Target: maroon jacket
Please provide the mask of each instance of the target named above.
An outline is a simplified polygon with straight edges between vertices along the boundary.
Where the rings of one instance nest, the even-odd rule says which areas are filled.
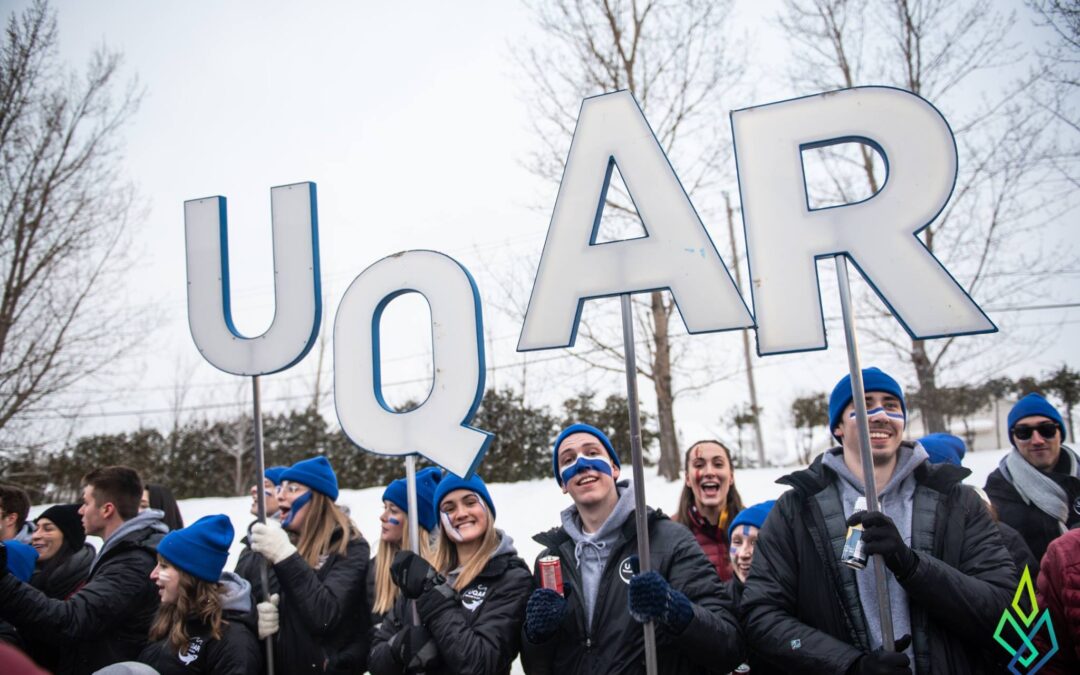
[[[733,578],[733,572],[729,552],[730,546],[726,530],[707,522],[692,505],[685,516],[685,525],[690,529],[698,543],[715,568],[721,581],[728,582]],[[730,514],[730,518],[734,518],[735,514]]]
[[[1044,673],[1080,673],[1080,530],[1074,529],[1052,541],[1049,545],[1041,563],[1037,584],[1039,607],[1048,607],[1059,646],[1059,652],[1048,662]]]

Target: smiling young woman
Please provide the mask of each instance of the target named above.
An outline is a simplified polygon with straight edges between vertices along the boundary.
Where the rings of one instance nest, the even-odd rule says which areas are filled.
[[[374,675],[387,675],[421,671],[433,675],[456,673],[491,675],[508,673],[518,652],[526,602],[534,585],[527,564],[518,556],[510,537],[495,527],[495,509],[488,490],[478,475],[466,481],[447,473],[435,490],[434,503],[441,526],[436,553],[432,564],[408,550],[398,553],[390,572],[402,593],[375,632],[368,666]],[[412,603],[420,620],[415,626],[408,606]]]
[[[744,508],[741,497],[735,486],[735,478],[729,449],[717,440],[702,440],[691,445],[686,452],[684,460],[685,479],[678,506],[671,519],[689,528],[715,568],[722,581],[730,581],[732,577],[732,567],[729,555],[728,526],[739,512]]]

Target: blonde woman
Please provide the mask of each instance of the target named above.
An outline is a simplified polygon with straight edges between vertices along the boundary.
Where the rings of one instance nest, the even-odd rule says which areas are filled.
[[[251,602],[250,585],[235,573],[222,573],[234,535],[232,524],[225,515],[212,515],[200,519],[188,527],[171,532],[158,543],[158,562],[150,576],[158,589],[161,603],[150,629],[150,642],[137,659],[165,675],[176,673],[213,673],[223,675],[258,675],[262,666],[261,654],[255,634],[255,616]]]
[[[495,509],[488,490],[478,475],[467,481],[448,473],[438,484],[434,498],[441,527],[433,563],[409,551],[400,551],[391,567],[391,575],[402,594],[375,632],[368,666],[374,675],[422,672],[432,675],[451,674],[492,675],[508,673],[518,651],[525,606],[534,584],[526,563],[516,554],[511,537],[495,528]],[[420,625],[413,625],[413,612],[409,605],[414,605]]]
[[[260,639],[275,634],[275,667],[278,672],[293,674],[363,672],[366,664],[370,614],[365,582],[370,553],[368,545],[355,525],[335,503],[339,495],[337,479],[328,460],[320,456],[294,464],[281,475],[282,485],[278,498],[281,521],[268,520],[266,524],[256,523],[251,527],[250,544],[252,551],[264,557],[272,564],[271,587],[276,583],[280,590],[271,597],[271,601],[258,603]],[[256,597],[263,597],[258,582],[253,582],[257,587]]]
[[[388,485],[382,496],[384,509],[380,517],[381,528],[377,551],[367,572],[367,593],[372,602],[372,625],[377,625],[394,604],[400,593],[390,574],[390,567],[397,553],[409,545],[409,521],[406,478],[395,480]],[[432,560],[431,534],[437,523],[433,498],[442,473],[436,468],[430,467],[416,473],[417,510],[420,556],[426,560]]]

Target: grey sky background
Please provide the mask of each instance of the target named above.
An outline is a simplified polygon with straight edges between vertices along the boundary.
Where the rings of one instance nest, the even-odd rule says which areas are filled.
[[[529,151],[538,147],[521,94],[528,85],[512,57],[512,46],[537,37],[528,10],[517,2],[407,3],[339,2],[148,2],[118,0],[57,3],[62,57],[80,68],[92,50],[103,44],[124,54],[127,75],[136,75],[147,94],[127,133],[125,168],[144,200],[146,215],[136,234],[137,260],[130,270],[125,299],[161,316],[142,350],[78,386],[70,400],[81,414],[76,433],[129,430],[141,425],[170,425],[179,382],[185,416],[232,414],[248,408],[248,381],[218,372],[200,359],[187,331],[182,206],[185,200],[219,194],[228,198],[234,317],[245,334],[262,333],[273,314],[269,187],[307,180],[317,182],[327,337],[340,296],[356,274],[380,258],[405,249],[430,248],[455,257],[475,275],[484,301],[490,386],[520,386],[524,371],[529,402],[556,405],[587,387],[606,393],[622,390],[621,376],[589,370],[559,351],[532,354],[526,371],[514,350],[520,325],[496,306],[505,304],[504,281],[525,269],[530,278],[540,254],[557,188],[523,169]],[[785,454],[791,443],[789,402],[800,394],[829,390],[847,368],[837,302],[823,288],[830,350],[757,360],[757,375],[770,454]],[[423,301],[411,296],[393,303],[384,322],[384,378],[387,398],[394,403],[425,395],[430,346]],[[737,26],[748,35],[755,85],[730,107],[743,107],[815,92],[793,88],[781,73],[787,54],[769,21],[779,4],[740,5]],[[972,339],[1003,340],[1019,325],[1050,332],[1042,349],[1004,367],[1008,375],[1037,374],[1064,361],[1077,366],[1080,312],[988,312],[1006,334]],[[677,420],[683,442],[727,432],[719,417],[747,399],[741,374],[678,401]],[[270,411],[306,405],[317,366],[318,348],[293,370],[264,379],[263,393]],[[737,366],[741,339],[736,333],[692,338],[717,357]],[[1032,245],[1077,247],[1075,210]],[[1048,300],[1080,302],[1076,275],[1048,281]],[[729,266],[726,227],[702,208],[709,231]],[[863,364],[894,368],[905,384],[914,384],[913,374],[867,350]],[[1039,34],[1026,23],[1017,25],[1017,40],[1035,40]],[[332,356],[326,345],[323,386],[329,393]],[[646,408],[654,409],[650,383],[639,383]],[[822,277],[833,276],[831,261],[819,267]],[[727,126],[727,109],[716,111],[717,123]],[[322,410],[332,418],[332,397],[326,396]],[[5,15],[27,3],[5,2]],[[52,413],[70,415],[76,408],[58,406]]]

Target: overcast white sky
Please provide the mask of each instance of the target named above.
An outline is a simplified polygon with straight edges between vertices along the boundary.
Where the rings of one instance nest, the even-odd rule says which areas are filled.
[[[430,248],[456,257],[474,273],[487,304],[489,385],[517,384],[519,356],[513,352],[519,327],[491,307],[502,292],[495,276],[516,265],[533,269],[543,243],[556,187],[532,176],[521,165],[539,142],[529,131],[529,114],[519,95],[525,84],[511,57],[511,47],[534,34],[526,8],[508,1],[382,3],[366,2],[152,2],[113,0],[89,3],[70,0],[58,3],[63,58],[78,66],[101,43],[124,53],[127,74],[137,75],[147,94],[127,133],[126,169],[149,207],[136,241],[142,256],[130,273],[129,301],[154,307],[164,318],[160,329],[148,338],[146,349],[79,390],[90,395],[83,430],[117,430],[166,423],[176,380],[190,381],[189,406],[234,401],[247,406],[247,384],[203,364],[187,333],[182,204],[187,199],[216,195],[228,197],[235,318],[247,334],[262,333],[272,317],[269,187],[306,180],[317,182],[323,279],[328,301],[323,320],[330,326],[340,295],[357,273],[383,256],[406,249]],[[847,367],[842,335],[834,322],[828,351],[758,360],[768,443],[781,444],[791,399],[800,394],[828,390]],[[421,301],[398,301],[387,311],[387,331],[396,336],[384,352],[384,382],[415,379],[427,371],[428,335]],[[719,415],[747,399],[741,376],[681,400],[677,418],[685,441],[720,432]],[[1039,373],[1066,360],[1077,366],[1080,314],[1074,309],[1054,314],[1027,312],[1023,321],[1059,332],[1044,351],[1010,367],[1009,374]],[[530,377],[530,395],[538,402],[556,404],[589,386],[617,392],[621,378],[589,371],[564,360],[561,377]],[[295,370],[266,378],[263,391],[270,408],[301,405],[315,361],[314,353]],[[776,74],[786,56],[755,9],[741,6],[743,27],[756,32],[753,62],[759,73]],[[762,77],[752,100],[740,101],[738,108],[816,91],[789,91],[781,78]],[[703,338],[718,355],[742,350],[737,334]],[[427,385],[416,383],[386,393],[391,401],[424,394]],[[1061,229],[1069,246],[1080,244],[1074,223]],[[705,222],[718,244],[728,236],[719,223]],[[838,316],[836,302],[825,298],[826,316]],[[642,395],[652,408],[649,382],[641,380]],[[990,314],[1003,327],[1010,319]],[[191,414],[221,414],[213,408]],[[4,2],[8,10],[27,4]]]

